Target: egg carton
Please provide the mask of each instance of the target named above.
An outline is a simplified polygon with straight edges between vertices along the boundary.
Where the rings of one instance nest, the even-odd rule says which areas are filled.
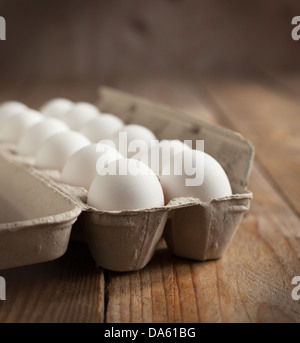
[[[184,113],[108,87],[101,87],[97,104],[102,112],[113,113],[123,120],[126,124],[132,123],[147,126],[160,139],[204,140],[205,152],[213,156],[223,167],[231,184],[233,195],[206,203],[194,198],[176,198],[164,207],[130,211],[100,211],[87,205],[87,191],[80,187],[69,186],[60,182],[60,173],[55,170],[40,170],[33,167],[30,159],[18,156],[14,145],[1,143],[0,150],[0,269],[4,269],[53,260],[63,255],[67,249],[71,238],[86,242],[97,265],[109,270],[118,271],[133,271],[143,269],[151,259],[160,239],[164,237],[168,247],[174,255],[192,260],[205,261],[222,257],[237,229],[244,213],[249,209],[252,193],[247,188],[248,180],[254,156],[254,150],[251,143],[235,132],[190,116]]]

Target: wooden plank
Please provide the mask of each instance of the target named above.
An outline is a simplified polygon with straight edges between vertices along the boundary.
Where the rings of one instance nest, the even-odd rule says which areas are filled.
[[[23,101],[27,99],[28,95],[32,92],[32,87],[24,87],[24,80],[20,79],[18,80],[14,80],[16,81],[9,83],[5,83],[7,82],[0,83],[0,103],[5,101],[14,100],[23,102]]]
[[[273,71],[268,70],[266,71],[264,70],[268,78],[269,77],[272,81],[273,79],[273,83],[278,85],[282,90],[284,92],[289,96],[295,100],[299,99],[300,89],[300,80],[299,73],[294,73],[296,72],[290,73],[276,73]]]
[[[256,146],[256,155],[261,164],[266,170],[274,183],[299,215],[300,213],[300,185],[299,181],[300,173],[300,141],[299,130],[300,132],[299,100],[290,97],[283,93],[276,86],[273,88],[262,83],[254,82],[223,82],[211,83],[207,82],[206,84],[211,91],[211,95],[217,106],[216,110],[225,113],[227,120],[233,128],[237,129]]]
[[[263,168],[256,162],[250,181],[249,188],[255,193],[250,212],[244,218],[229,248],[221,260],[201,263],[173,257],[162,245],[148,266],[139,272],[123,274],[108,273],[107,288],[108,301],[106,315],[106,322],[129,322],[137,320],[141,322],[261,322],[300,321],[300,303],[291,299],[292,279],[300,271],[300,244],[299,233],[300,221],[270,181]],[[171,83],[159,81],[151,84],[152,93],[149,89],[144,95],[153,100],[176,105],[183,110],[187,108],[190,114],[201,116],[202,112],[198,109],[205,108],[205,116],[209,121],[230,124],[221,111],[215,114],[214,103],[209,100],[205,91],[201,92],[195,85],[180,87],[180,83]],[[129,90],[139,95],[143,95],[140,87],[136,93],[133,85]]]
[[[84,88],[80,82],[75,82],[61,81],[60,83],[52,82],[45,82],[41,81],[37,82],[33,80],[31,84],[25,89],[24,87],[19,91],[17,96],[19,100],[24,102],[28,106],[37,109],[47,101],[54,98],[61,97],[69,99],[76,102],[79,101],[85,101],[93,103],[97,100],[97,95],[98,81],[93,81],[85,82]]]
[[[0,275],[6,279],[6,300],[0,302],[0,322],[12,323],[16,322],[21,323],[47,323],[64,322],[68,323],[89,322],[103,322],[104,316],[104,274],[102,269],[95,267],[86,244],[75,242],[71,242],[67,252],[64,256],[54,261],[2,271],[0,271]]]
[[[291,39],[291,20],[299,11],[299,4],[296,0],[275,1],[264,3],[247,2],[241,6],[239,2],[226,3],[219,1],[161,1],[154,3],[150,1],[142,5],[139,0],[123,1],[89,1],[89,6],[82,6],[80,1],[65,1],[60,5],[59,12],[53,1],[33,2],[29,5],[25,2],[11,0],[1,4],[1,15],[7,19],[7,41],[0,46],[1,60],[1,78],[25,78],[32,77],[49,80],[54,78],[58,81],[72,77],[76,79],[99,77],[103,75],[113,78],[114,74],[129,79],[134,74],[150,78],[154,75],[167,74],[172,75],[184,71],[192,75],[196,73],[235,72],[247,72],[255,70],[257,64],[278,70],[284,68],[299,69],[299,55],[298,43]]]

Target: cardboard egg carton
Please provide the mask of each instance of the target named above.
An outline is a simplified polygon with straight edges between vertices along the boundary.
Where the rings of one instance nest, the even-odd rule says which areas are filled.
[[[80,187],[69,186],[60,182],[60,173],[55,170],[39,170],[32,166],[32,160],[15,154],[16,146],[2,143],[0,147],[0,269],[4,269],[53,260],[63,255],[67,249],[70,238],[85,240],[97,265],[110,270],[119,271],[132,271],[141,269],[151,260],[159,240],[164,236],[168,247],[174,255],[190,259],[203,261],[222,257],[237,229],[244,213],[249,209],[252,193],[246,189],[254,155],[253,146],[239,134],[219,126],[213,125],[178,111],[117,90],[104,87],[99,89],[99,98],[98,105],[101,111],[118,115],[126,124],[133,123],[143,125],[152,130],[159,139],[204,140],[206,152],[214,157],[223,167],[226,172],[231,184],[233,195],[222,199],[215,199],[210,203],[202,203],[199,199],[189,198],[179,198],[162,207],[144,210],[107,212],[97,210],[87,205],[87,191]]]

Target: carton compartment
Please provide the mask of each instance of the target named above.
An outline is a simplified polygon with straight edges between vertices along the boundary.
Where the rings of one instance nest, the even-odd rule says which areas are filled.
[[[19,211],[15,208],[14,204],[11,203],[10,199],[7,199],[7,196],[0,194],[0,204],[1,202],[0,211],[0,224],[5,223],[10,223],[16,221],[20,221],[25,220],[27,215],[21,212],[23,212],[24,211]]]
[[[27,220],[57,215],[73,210],[74,206],[71,202],[67,202],[63,197],[56,194],[45,183],[40,181],[30,173],[26,173],[23,168],[17,167],[17,165],[10,163],[0,155],[0,163],[1,167],[0,172],[0,199],[1,203],[0,218],[0,222],[3,223],[13,222],[21,220]]]
[[[142,269],[151,259],[155,251],[156,246],[163,234],[168,215],[168,211],[163,208],[151,211],[141,211],[114,213],[99,213],[95,212],[85,213],[85,236],[92,254],[97,264],[105,268],[116,271],[130,271]]]
[[[202,261],[217,259],[223,256],[231,241],[236,231],[244,213],[249,209],[252,196],[250,191],[240,195],[236,195],[222,199],[216,199],[209,203],[203,203],[195,199],[194,203],[190,203],[184,206],[174,208],[171,213],[165,228],[164,234],[168,247],[174,255],[181,257]]]
[[[76,207],[70,202],[65,199],[61,194],[55,192],[46,184],[27,171],[22,165],[15,164],[0,154],[0,197],[1,203],[0,218],[0,269],[4,269],[24,265],[52,260],[63,255],[67,248],[70,236],[72,226],[80,213],[80,209]]]

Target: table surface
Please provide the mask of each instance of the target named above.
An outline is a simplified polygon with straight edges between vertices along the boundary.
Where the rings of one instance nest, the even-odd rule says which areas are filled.
[[[151,262],[141,271],[129,273],[118,273],[96,268],[86,244],[72,241],[65,255],[54,261],[2,271],[0,275],[6,278],[7,299],[0,302],[0,322],[157,322],[300,322],[300,302],[292,299],[292,279],[300,273],[300,76],[280,76],[267,73],[260,77],[240,79],[218,78],[172,79],[163,77],[147,81],[137,78],[130,80],[109,80],[106,84],[177,108],[197,117],[238,131],[254,144],[256,153],[253,169],[250,177],[249,188],[254,194],[250,210],[245,214],[236,234],[223,257],[216,261],[196,262],[172,256],[161,241]],[[0,89],[0,100],[16,99],[36,108],[52,97],[63,96],[71,99],[94,102],[97,98],[97,88],[102,84],[98,81],[80,82],[67,82],[55,84],[24,80]]]

